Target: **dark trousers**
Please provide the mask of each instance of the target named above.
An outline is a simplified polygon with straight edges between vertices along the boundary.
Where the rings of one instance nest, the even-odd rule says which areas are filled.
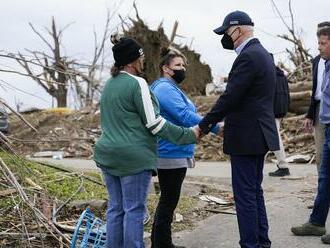
[[[264,155],[231,155],[232,179],[232,183],[236,208],[240,237],[240,246],[243,248],[256,248],[271,247],[271,242],[268,236],[268,223],[264,200],[262,187],[264,159]]]
[[[322,159],[320,168],[319,173],[318,184],[318,188],[317,195],[315,199],[314,206],[309,222],[322,226],[325,226],[329,210],[330,202],[330,126],[325,128],[325,142],[323,146]]]
[[[178,169],[158,169],[158,176],[160,189],[161,193],[158,205],[155,213],[151,236],[152,248],[169,248],[173,247],[171,233],[171,225],[173,218],[174,211],[178,203],[180,197],[181,189],[182,184],[186,174],[186,168],[180,168]]]

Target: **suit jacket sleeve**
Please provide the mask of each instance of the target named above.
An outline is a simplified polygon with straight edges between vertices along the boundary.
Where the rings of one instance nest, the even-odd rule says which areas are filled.
[[[320,58],[319,54],[318,56],[313,59],[312,62],[312,68],[313,82],[312,93],[310,101],[310,103],[306,116],[306,118],[310,119],[314,121],[315,121],[316,104],[315,97],[314,99],[315,95],[317,86],[317,81],[318,65]]]
[[[205,134],[209,133],[211,128],[217,123],[223,120],[226,115],[234,109],[238,107],[242,98],[253,82],[255,75],[255,70],[253,62],[248,54],[241,54],[237,61],[234,64],[231,73],[229,74],[229,78],[227,86],[225,92],[219,98],[216,103],[208,114],[203,118],[199,124],[201,131]]]

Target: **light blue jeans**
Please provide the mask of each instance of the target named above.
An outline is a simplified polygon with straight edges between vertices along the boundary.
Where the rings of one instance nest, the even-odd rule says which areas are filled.
[[[120,177],[111,175],[111,174],[107,168],[102,167],[102,170],[109,195],[109,201],[106,215],[107,229],[107,247],[116,248],[144,248],[143,235],[143,221],[146,204],[148,189],[152,175],[152,171],[144,171],[138,174]]]

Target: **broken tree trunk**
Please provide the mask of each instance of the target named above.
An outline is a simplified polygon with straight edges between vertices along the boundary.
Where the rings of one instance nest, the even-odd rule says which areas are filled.
[[[312,89],[312,81],[303,81],[305,82],[290,83],[289,85],[289,89],[291,93],[296,92],[298,92],[310,90]]]
[[[290,93],[290,97],[291,101],[300,100],[304,100],[304,99],[309,101],[310,97],[311,97],[312,93],[309,89],[308,91],[296,92]]]
[[[289,143],[297,143],[303,141],[305,141],[313,139],[314,135],[313,137],[313,134],[307,133],[308,134],[304,134],[298,135],[288,139],[287,140],[286,142]]]

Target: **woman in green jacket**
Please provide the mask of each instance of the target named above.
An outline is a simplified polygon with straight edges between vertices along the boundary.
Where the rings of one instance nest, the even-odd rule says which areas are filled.
[[[112,72],[112,77],[106,83],[102,93],[100,105],[102,135],[95,145],[94,160],[102,170],[110,198],[107,211],[107,247],[134,248],[143,248],[143,219],[148,189],[152,174],[156,172],[157,150],[157,136],[177,144],[186,144],[195,143],[199,134],[198,129],[183,128],[173,125],[160,116],[158,102],[150,90],[146,81],[138,76],[143,70],[144,55],[142,47],[134,39],[126,38],[113,39],[114,45],[112,49],[115,62]]]

